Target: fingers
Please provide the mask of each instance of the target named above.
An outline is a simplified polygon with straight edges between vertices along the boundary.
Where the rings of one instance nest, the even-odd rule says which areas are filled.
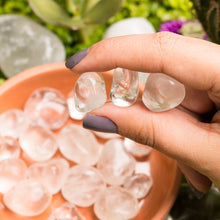
[[[209,188],[210,189],[212,182],[205,176],[201,174],[195,170],[190,167],[185,165],[184,163],[178,162],[178,165],[182,172],[185,176],[187,180],[188,184],[193,192],[194,192],[197,197],[200,198],[202,197],[204,193],[208,192]]]
[[[212,132],[210,128],[204,125],[188,114],[177,109],[159,113],[155,113],[147,110],[145,106],[139,101],[132,106],[125,108],[117,107],[110,103],[105,104],[104,106],[90,113],[84,120],[83,124],[85,128],[101,131],[112,132],[116,132],[124,136],[146,145],[148,145],[185,164],[192,167],[205,175],[215,175],[216,170],[216,161],[219,161],[220,153],[217,149],[220,142],[220,135],[215,132]]]
[[[82,73],[88,71],[104,71],[119,67],[145,72],[161,72],[169,75],[175,78],[184,84],[197,89],[206,90],[213,88],[219,77],[220,62],[218,58],[220,55],[220,46],[214,44],[206,41],[182,36],[167,32],[161,32],[156,34],[134,35],[106,39],[94,45],[80,54],[75,55],[67,61],[68,67],[71,68],[73,72]]]

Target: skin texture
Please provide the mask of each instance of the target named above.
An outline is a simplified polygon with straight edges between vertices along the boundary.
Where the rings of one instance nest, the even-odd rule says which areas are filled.
[[[220,65],[219,59],[220,55],[220,46],[207,41],[185,37],[171,33],[164,32],[154,34],[134,35],[106,39],[90,47],[84,57],[79,63],[71,68],[74,73],[81,73],[89,71],[105,71],[120,67],[143,72],[160,73],[164,73],[174,78],[182,83],[186,86],[186,97],[180,107],[165,112],[155,113],[148,110],[141,101],[137,101],[134,105],[128,108],[120,108],[109,103],[89,114],[106,117],[116,124],[118,128],[118,133],[139,142],[153,147],[159,151],[177,160],[181,169],[190,183],[199,191],[203,193],[208,191],[212,181],[220,190],[220,110]],[[206,122],[202,122],[205,117]]]

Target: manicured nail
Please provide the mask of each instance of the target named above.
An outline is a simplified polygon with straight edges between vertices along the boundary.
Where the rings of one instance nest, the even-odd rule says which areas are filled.
[[[88,51],[88,48],[85,49],[80,51],[72,56],[67,60],[65,64],[67,68],[71,69],[81,61],[86,55]]]
[[[107,118],[106,117],[98,116],[87,114],[83,121],[83,127],[89,129],[97,131],[113,133],[117,133],[118,131],[117,125],[114,122]]]
[[[201,199],[203,197],[204,193],[201,192],[194,187],[190,181],[186,178],[188,184],[191,190],[198,199]]]

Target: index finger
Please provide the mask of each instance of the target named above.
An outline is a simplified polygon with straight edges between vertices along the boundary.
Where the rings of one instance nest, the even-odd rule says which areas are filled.
[[[207,41],[186,37],[168,32],[161,32],[154,34],[134,35],[112,38],[103,40],[95,44],[88,49],[86,53],[76,54],[69,59],[66,63],[66,66],[74,72],[79,73],[90,71],[107,71],[119,67],[144,72],[157,72],[164,73],[176,79],[184,84],[197,89],[206,90],[212,89],[216,85],[217,79],[219,76],[220,64],[219,60],[220,54],[220,46]]]

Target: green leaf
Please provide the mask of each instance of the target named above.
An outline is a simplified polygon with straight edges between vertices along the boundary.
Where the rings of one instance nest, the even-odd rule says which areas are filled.
[[[80,15],[80,14],[84,8],[86,4],[89,1],[87,0],[66,0],[66,2],[67,8],[69,12],[75,15]]]
[[[122,2],[123,4],[124,0],[100,0],[97,4],[93,6],[90,10],[86,11],[82,14],[82,18],[85,24],[101,24],[106,22],[111,17],[116,14],[122,5]]]
[[[29,4],[32,9],[37,15],[39,17],[46,22],[53,25],[59,25],[67,27],[73,29],[78,29],[83,27],[84,25],[83,23],[79,17],[75,17],[71,18],[64,9],[60,7],[57,3],[52,0],[28,0]]]

